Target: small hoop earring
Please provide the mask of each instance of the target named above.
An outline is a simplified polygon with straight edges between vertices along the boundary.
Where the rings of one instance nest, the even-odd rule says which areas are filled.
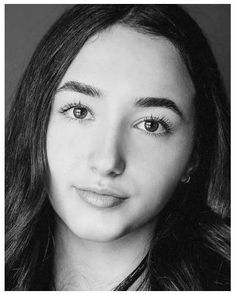
[[[182,182],[185,184],[189,183],[191,179],[190,175],[186,176],[188,177]]]

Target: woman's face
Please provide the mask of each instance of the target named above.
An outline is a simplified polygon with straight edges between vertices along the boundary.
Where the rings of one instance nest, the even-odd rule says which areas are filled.
[[[50,171],[50,200],[55,211],[66,228],[81,238],[98,241],[112,241],[155,222],[156,217],[168,200],[188,168],[193,147],[194,129],[194,88],[184,64],[174,46],[165,38],[146,35],[121,25],[117,25],[101,33],[87,42],[72,63],[61,82],[53,103],[47,135],[47,153]]]

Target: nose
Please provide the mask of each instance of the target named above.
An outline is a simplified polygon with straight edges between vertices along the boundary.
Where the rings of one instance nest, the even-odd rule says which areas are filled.
[[[100,140],[96,141],[89,155],[88,160],[90,169],[95,172],[101,176],[106,176],[115,177],[121,175],[125,171],[126,163],[123,150],[122,152],[122,140],[120,136],[113,134],[100,134]]]

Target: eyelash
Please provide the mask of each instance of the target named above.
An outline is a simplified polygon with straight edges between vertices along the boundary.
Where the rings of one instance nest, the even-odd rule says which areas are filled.
[[[150,132],[146,130],[138,128],[136,128],[144,132],[148,135],[156,137],[159,136],[161,136],[172,133],[174,128],[172,123],[164,116],[160,117],[156,117],[152,115],[151,116],[143,118],[133,125],[135,127],[139,124],[146,121],[152,121],[156,122],[162,126],[165,130],[165,132],[158,133]],[[69,103],[64,106],[60,108],[59,112],[65,115],[70,110],[74,108],[85,108],[92,116],[94,119],[94,112],[87,106],[86,106],[79,102],[80,103]],[[73,118],[72,118],[68,116],[69,119],[78,121],[78,122],[82,123],[86,121],[85,119]]]
[[[94,112],[87,106],[86,106],[79,102],[80,103],[69,103],[64,106],[60,108],[59,113],[61,113],[65,115],[66,115],[66,113],[70,110],[74,108],[83,108],[87,110],[92,116],[93,118],[94,116]],[[81,123],[85,121],[84,119],[74,118],[68,117],[69,119],[79,121]]]
[[[172,123],[164,116],[158,117],[156,117],[152,115],[150,117],[146,117],[134,124],[134,126],[136,126],[141,123],[147,121],[152,121],[156,122],[162,126],[165,130],[165,132],[159,133],[150,132],[146,130],[141,129],[148,135],[156,137],[158,136],[162,136],[167,134],[171,134],[174,130],[174,127]]]

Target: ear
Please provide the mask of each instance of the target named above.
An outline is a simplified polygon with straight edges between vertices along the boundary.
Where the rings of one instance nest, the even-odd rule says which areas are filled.
[[[194,173],[197,169],[199,165],[199,155],[195,150],[192,155],[183,175],[181,178],[181,182],[185,183],[189,182],[190,178],[190,176],[194,174]]]

